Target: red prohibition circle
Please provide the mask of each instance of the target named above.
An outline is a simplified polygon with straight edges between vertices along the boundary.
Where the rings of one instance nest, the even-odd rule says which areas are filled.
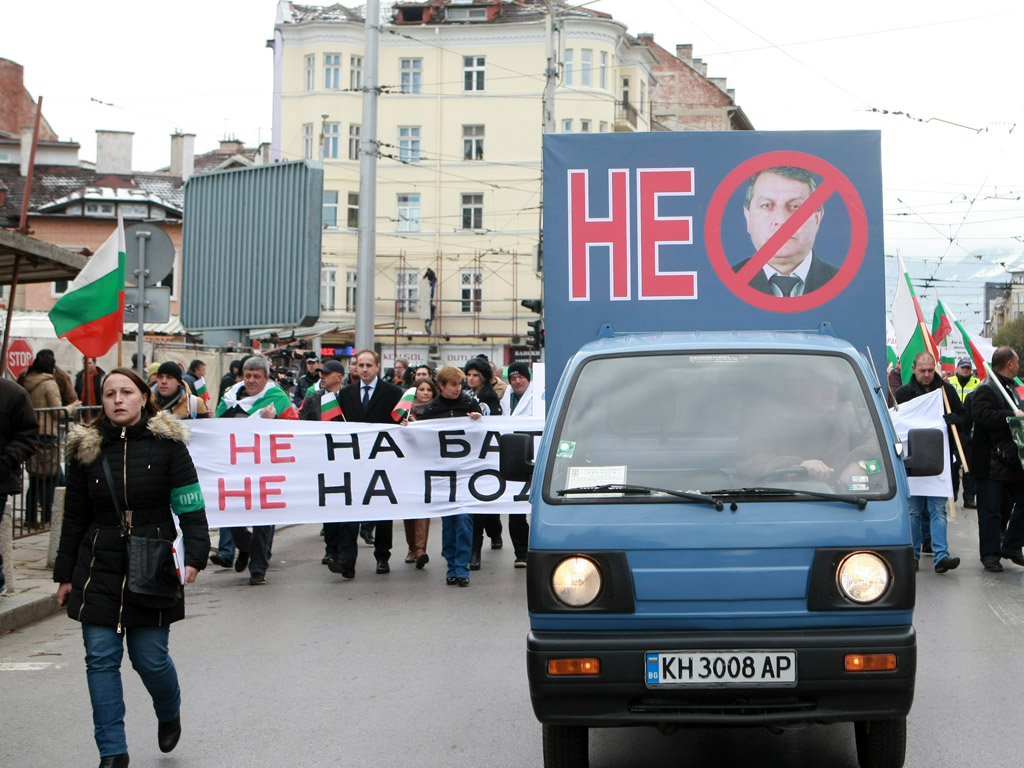
[[[857,273],[865,255],[868,232],[867,218],[862,201],[854,186],[840,170],[817,156],[795,151],[775,151],[756,156],[740,164],[724,178],[712,196],[705,219],[705,244],[711,265],[720,279],[730,291],[747,304],[767,311],[792,313],[813,309],[833,299],[847,287]],[[849,251],[837,274],[822,287],[809,293],[793,297],[781,297],[763,293],[741,281],[726,257],[722,243],[722,221],[726,206],[737,188],[756,173],[778,166],[798,167],[814,172],[832,185],[846,206],[850,217],[851,237]]]

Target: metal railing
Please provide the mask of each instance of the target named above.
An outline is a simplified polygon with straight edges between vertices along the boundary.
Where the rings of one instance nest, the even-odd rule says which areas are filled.
[[[35,409],[40,425],[40,451],[23,464],[23,493],[9,495],[9,501],[13,524],[13,535],[15,539],[50,530],[54,489],[64,484],[65,471],[64,443],[71,425],[75,423],[91,423],[102,411],[102,406],[77,407],[72,415],[64,408],[49,408]],[[56,428],[52,434],[54,424]]]

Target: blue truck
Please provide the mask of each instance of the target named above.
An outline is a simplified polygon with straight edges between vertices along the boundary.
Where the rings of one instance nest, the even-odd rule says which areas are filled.
[[[876,132],[719,132],[544,137],[544,319],[547,370],[550,375],[544,436],[508,435],[501,440],[501,472],[509,480],[532,480],[528,594],[530,627],[525,656],[534,711],[542,725],[546,768],[587,766],[589,728],[647,725],[669,732],[681,727],[740,726],[791,727],[822,723],[854,723],[859,763],[866,768],[903,766],[916,669],[915,571],[908,512],[908,475],[941,475],[945,456],[942,429],[920,429],[899,438],[888,413],[884,386],[885,326],[880,137]]]

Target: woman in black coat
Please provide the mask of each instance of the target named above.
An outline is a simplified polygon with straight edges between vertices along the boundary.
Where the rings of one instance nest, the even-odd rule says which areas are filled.
[[[53,577],[59,584],[58,603],[67,605],[69,617],[81,622],[86,652],[87,675],[97,744],[101,757],[100,768],[122,768],[129,765],[124,725],[125,708],[120,673],[125,636],[130,657],[152,698],[158,721],[158,744],[162,752],[172,751],[180,736],[180,692],[175,667],[168,653],[169,624],[184,618],[183,594],[167,598],[132,593],[128,588],[127,540],[122,536],[123,519],[133,535],[174,541],[176,515],[185,539],[185,583],[193,582],[205,564],[210,545],[207,521],[197,475],[185,444],[188,433],[179,418],[157,410],[148,387],[135,371],[118,367],[105,377],[102,385],[103,415],[96,425],[73,428],[65,443],[69,465],[63,524]],[[113,488],[108,484],[102,458],[108,462]]]
[[[467,362],[464,369],[467,377],[467,383],[473,395],[482,405],[486,405],[488,415],[501,415],[502,411],[500,398],[491,384],[493,377],[493,370],[489,362],[481,358],[476,358]],[[481,566],[483,536],[486,533],[491,542],[491,549],[501,549],[503,545],[503,528],[500,515],[494,514],[475,513],[473,517],[474,523],[472,555],[470,562],[470,570],[479,570]]]

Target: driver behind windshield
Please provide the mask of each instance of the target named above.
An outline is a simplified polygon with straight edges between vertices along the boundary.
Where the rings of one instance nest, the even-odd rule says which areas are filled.
[[[862,406],[858,411],[854,403],[840,397],[841,390],[837,371],[829,370],[823,365],[798,365],[791,365],[785,375],[762,378],[767,384],[755,410],[741,423],[739,453],[737,460],[737,479],[744,485],[786,485],[788,481],[809,479],[823,483],[840,492],[867,491],[873,475],[882,472],[880,453],[871,420]]]

